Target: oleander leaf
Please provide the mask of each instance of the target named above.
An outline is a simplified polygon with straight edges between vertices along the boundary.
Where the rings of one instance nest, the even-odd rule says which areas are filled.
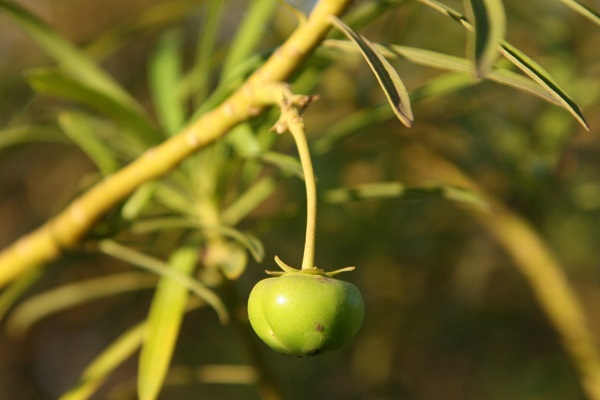
[[[474,35],[469,35],[469,54],[474,62],[476,76],[481,77],[486,76],[498,59],[500,45],[504,39],[506,28],[506,18],[503,5],[502,0],[465,0],[465,7],[467,14],[473,22],[474,28]]]
[[[413,114],[408,93],[402,81],[397,73],[388,61],[381,54],[374,45],[363,36],[357,33],[336,17],[331,17],[333,24],[358,46],[363,56],[373,71],[398,119],[407,127],[411,127],[414,120]]]
[[[514,64],[518,68],[548,92],[557,102],[560,106],[572,114],[572,115],[586,130],[590,129],[580,108],[565,91],[543,67],[505,40],[503,40],[500,51],[502,55]],[[435,0],[419,0],[420,2],[437,11],[448,16],[462,25],[469,30],[473,30],[473,27],[463,15],[449,7]]]
[[[156,399],[163,385],[177,340],[183,317],[188,296],[188,288],[167,277],[162,277],[157,286],[150,308],[139,361],[138,384],[138,395],[141,400],[152,400]],[[180,248],[174,251],[168,261],[169,268],[185,276],[191,276],[197,264],[198,252],[194,246]]]

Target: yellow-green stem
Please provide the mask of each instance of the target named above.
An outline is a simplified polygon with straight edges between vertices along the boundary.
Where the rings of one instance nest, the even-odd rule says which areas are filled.
[[[283,81],[297,69],[301,62],[322,40],[330,28],[330,15],[340,15],[352,0],[320,0],[306,22],[302,23],[289,38],[260,69],[256,71],[240,89],[233,94],[216,109],[206,114],[166,142],[150,150],[127,166],[105,179],[74,201],[61,213],[30,234],[24,236],[12,245],[0,252],[0,288],[11,282],[14,278],[36,266],[44,264],[59,257],[63,250],[75,247],[105,213],[131,194],[135,189],[144,183],[166,174],[192,153],[218,139],[236,125],[259,114],[266,105],[260,98],[260,93],[266,85]]]
[[[302,265],[301,269],[309,269],[315,266],[314,260],[316,227],[317,209],[317,203],[316,186],[313,167],[304,128],[304,124],[301,118],[294,112],[293,120],[288,122],[288,127],[295,141],[301,161],[306,189],[307,201],[307,217],[305,243]]]

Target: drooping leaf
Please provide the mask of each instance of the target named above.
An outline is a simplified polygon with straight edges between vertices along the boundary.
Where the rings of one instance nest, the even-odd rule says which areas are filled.
[[[586,130],[590,130],[589,126],[580,108],[575,102],[547,71],[532,59],[507,42],[504,42],[502,48],[502,54],[532,79],[549,92],[558,102],[563,108],[570,112],[573,116]]]
[[[556,81],[552,78],[548,72],[532,59],[504,40],[501,46],[501,53],[517,67],[542,87],[565,109],[570,112],[577,121],[588,131],[589,127],[579,107]],[[466,18],[466,17],[449,7],[435,0],[418,0],[418,1],[439,12],[448,16],[462,25],[467,29],[473,30],[472,26]]]
[[[477,77],[483,77],[491,70],[499,55],[499,49],[501,44],[504,39],[506,27],[506,19],[502,0],[465,0],[465,7],[467,14],[473,22],[474,28],[474,38],[471,34],[469,37],[472,42],[469,47],[469,52],[474,62]]]
[[[120,164],[116,155],[110,147],[101,138],[95,130],[95,126],[91,117],[83,113],[73,112],[64,112],[59,115],[59,123],[66,135],[72,139],[77,144],[81,150],[87,154],[94,162],[104,176],[114,172],[119,168]]]
[[[228,323],[229,317],[226,308],[218,295],[199,281],[172,268],[166,263],[159,259],[121,245],[111,240],[106,239],[98,242],[98,250],[106,254],[152,272],[162,277],[166,277],[183,286],[202,299],[214,309],[222,323]]]
[[[386,58],[392,58],[401,57],[411,62],[416,64],[449,71],[455,71],[470,75],[471,69],[471,65],[467,59],[429,50],[405,46],[393,45],[384,46],[380,45],[375,45]],[[527,77],[506,69],[498,68],[493,68],[484,78],[537,96],[555,105],[561,105],[561,103],[545,89],[534,81]],[[345,41],[331,40],[327,40],[324,46],[338,48],[344,50],[350,50],[349,44]],[[411,101],[415,101],[413,94],[411,92]],[[470,80],[471,84],[476,84],[476,81]]]
[[[184,123],[185,117],[184,106],[178,95],[177,89],[182,77],[182,60],[181,47],[182,37],[180,32],[175,30],[168,30],[160,39],[149,63],[149,78],[150,88],[154,105],[161,125],[168,135],[173,135],[177,133]]]
[[[188,289],[179,283],[163,276],[159,281],[150,309],[147,321],[147,326],[143,342],[139,361],[138,384],[138,395],[141,400],[153,400],[157,398],[161,389],[169,367],[178,336],[183,317],[188,296]],[[198,250],[194,247],[183,247],[174,251],[169,260],[169,268],[183,275],[188,276],[194,271],[197,264]]]
[[[408,93],[398,74],[387,60],[380,53],[374,45],[363,36],[357,33],[336,17],[331,17],[333,24],[358,46],[363,56],[373,71],[389,102],[396,115],[403,124],[408,127],[412,126],[414,119]]]

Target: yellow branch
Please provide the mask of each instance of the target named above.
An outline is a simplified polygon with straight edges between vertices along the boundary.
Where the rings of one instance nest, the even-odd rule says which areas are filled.
[[[279,102],[281,93],[264,93],[264,89],[273,83],[285,81],[301,62],[322,40],[330,28],[329,16],[341,14],[352,0],[320,0],[309,17],[294,32],[263,66],[254,73],[242,87],[228,98],[221,106],[206,114],[173,138],[150,150],[114,174],[106,178],[74,201],[61,213],[33,232],[23,237],[0,253],[0,288],[22,273],[59,257],[63,249],[73,248],[104,214],[134,191],[137,187],[170,171],[188,156],[227,133],[232,127],[259,114],[264,106]]]

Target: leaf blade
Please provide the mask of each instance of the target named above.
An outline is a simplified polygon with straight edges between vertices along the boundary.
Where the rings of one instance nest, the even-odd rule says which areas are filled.
[[[472,42],[469,47],[469,52],[474,62],[475,72],[477,77],[482,77],[488,74],[491,70],[499,55],[499,48],[505,36],[506,26],[506,20],[502,0],[465,0],[465,8],[473,21],[474,29],[474,38],[471,34],[469,37]]]
[[[363,56],[371,68],[380,84],[394,112],[400,121],[407,127],[411,127],[413,123],[414,119],[408,93],[398,74],[391,65],[379,52],[374,45],[363,36],[355,32],[337,17],[330,17],[333,24],[358,46]]]
[[[161,389],[169,367],[183,318],[188,294],[187,288],[164,276],[159,282],[149,312],[146,331],[139,360],[138,385],[138,395],[141,400],[152,400],[157,398]],[[186,276],[192,273],[196,265],[198,254],[196,247],[183,247],[174,251],[169,260],[169,264],[172,269]]]

